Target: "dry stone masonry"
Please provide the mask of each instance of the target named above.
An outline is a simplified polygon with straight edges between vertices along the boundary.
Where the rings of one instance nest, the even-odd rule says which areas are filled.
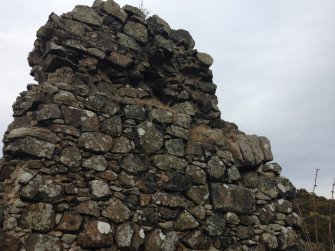
[[[295,196],[295,189],[289,180],[280,176],[281,168],[277,163],[269,163],[273,159],[268,138],[244,134],[233,124],[222,120],[215,94],[217,86],[212,82],[211,57],[194,49],[195,43],[188,31],[171,29],[167,22],[155,15],[148,18],[137,8],[127,5],[122,8],[115,2],[96,0],[92,7],[77,5],[73,11],[59,16],[52,12],[47,23],[37,31],[37,38],[28,59],[37,84],[29,84],[13,104],[14,119],[4,136],[4,154],[0,164],[0,251],[19,251],[144,250],[148,251],[199,250],[261,251],[266,250],[304,250],[299,236],[300,218],[293,210],[292,201]]]

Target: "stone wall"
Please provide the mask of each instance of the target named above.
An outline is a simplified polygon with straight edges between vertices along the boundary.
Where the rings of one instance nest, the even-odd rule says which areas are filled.
[[[221,119],[215,94],[217,86],[212,82],[211,57],[194,49],[195,42],[186,30],[174,30],[159,16],[146,17],[139,9],[127,5],[122,8],[111,0],[106,2],[97,0],[92,7],[76,6],[73,11],[59,16],[52,12],[46,25],[38,30],[34,48],[28,58],[32,73],[38,84],[27,85],[27,90],[21,93],[13,105],[14,119],[4,136],[4,155],[0,164],[0,250],[12,251],[109,250],[232,250],[303,250],[303,245],[297,233],[300,228],[300,219],[292,207],[295,189],[289,180],[280,176],[281,166],[269,162],[273,159],[268,138],[243,134],[236,126]]]

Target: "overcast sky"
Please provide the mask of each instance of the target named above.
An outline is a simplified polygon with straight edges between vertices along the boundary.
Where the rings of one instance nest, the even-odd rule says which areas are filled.
[[[335,176],[335,73],[335,0],[256,0],[252,1],[246,0],[144,0],[144,7],[150,11],[150,15],[157,14],[164,19],[175,29],[181,28],[189,30],[196,42],[196,49],[211,54],[215,61],[212,67],[214,74],[214,81],[218,86],[217,94],[223,119],[237,124],[241,130],[247,133],[267,136],[271,141],[275,159],[283,168],[282,174],[290,179],[298,188],[303,187],[311,192],[313,186],[315,169],[321,168],[316,193],[329,197],[332,183]],[[2,136],[11,120],[12,111],[11,106],[16,97],[33,80],[29,75],[30,70],[26,58],[33,45],[37,29],[47,21],[48,15],[52,12],[59,14],[72,10],[75,4],[92,5],[93,0],[34,0],[30,1],[12,0],[2,2],[0,12],[0,132]],[[138,6],[141,0],[118,0],[119,5],[128,4]]]

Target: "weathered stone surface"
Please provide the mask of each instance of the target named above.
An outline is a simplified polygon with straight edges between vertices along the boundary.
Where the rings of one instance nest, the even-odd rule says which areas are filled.
[[[286,197],[290,199],[294,198],[296,193],[296,190],[292,183],[286,178],[280,176],[276,181],[277,182],[277,186],[278,190],[281,195]]]
[[[14,155],[19,155],[24,154],[34,156],[41,158],[44,158],[51,159],[55,148],[55,144],[42,140],[28,136],[24,138],[22,138],[16,139],[16,140],[10,143],[5,147],[4,151],[10,153]]]
[[[171,126],[170,125],[166,131],[166,133],[171,135],[172,136],[179,138],[181,138],[187,140],[188,140],[189,136],[189,130],[186,129],[178,126],[172,125]]]
[[[55,224],[55,215],[53,210],[52,205],[44,203],[36,203],[38,204],[33,204],[23,213],[22,218],[22,225],[26,228],[27,228],[40,232],[47,232],[53,228]]]
[[[81,226],[82,221],[82,217],[78,214],[69,213],[65,213],[62,217],[60,222],[57,226],[57,230],[60,230],[66,232],[75,232],[79,230]]]
[[[150,164],[146,156],[144,155],[132,154],[128,154],[130,155],[125,155],[119,162],[120,167],[124,170],[132,174],[140,174],[145,172],[150,168]]]
[[[106,59],[108,60],[112,63],[118,66],[125,68],[129,67],[133,62],[133,60],[129,57],[125,55],[116,52],[112,52],[111,55]]]
[[[139,120],[145,120],[146,116],[146,111],[144,107],[139,105],[126,105],[124,109],[125,117],[127,118]]]
[[[227,224],[229,224],[236,225],[240,223],[240,220],[236,214],[232,212],[229,212],[225,214],[224,217],[225,220]]]
[[[122,124],[121,117],[119,116],[116,116],[112,117],[103,121],[101,125],[101,131],[113,137],[117,137],[121,136],[122,130]]]
[[[264,161],[266,162],[274,160],[273,159],[273,154],[272,154],[270,142],[266,137],[262,136],[260,137],[259,138],[260,142],[262,150],[263,150],[264,157],[265,157]]]
[[[282,250],[288,250],[289,248],[294,246],[298,244],[298,237],[296,232],[290,227],[282,227],[281,234],[277,237],[279,241],[279,249]]]
[[[187,175],[183,173],[175,171],[174,171],[169,174],[169,180],[165,183],[162,185],[163,189],[172,192],[179,192],[184,191],[190,188],[191,186],[192,185],[190,176]]]
[[[105,95],[94,93],[92,94],[91,94],[85,99],[84,103],[85,107],[91,110],[92,110],[103,113],[113,116],[114,115],[120,111],[120,108],[118,104],[109,100],[108,99]]]
[[[111,225],[105,222],[99,221],[89,221],[84,225],[84,229],[83,230],[80,234],[78,238],[77,243],[82,247],[86,249],[107,247],[111,246],[113,242],[112,231]]]
[[[112,145],[112,139],[109,135],[105,135],[100,133],[83,133],[80,137],[78,143],[79,148],[82,148],[90,151],[97,152],[103,152],[101,153],[107,152],[111,149]]]
[[[134,232],[133,228],[131,224],[132,223],[124,223],[122,224],[117,226],[115,236],[116,236],[115,239],[116,243],[119,248],[128,248],[131,246],[131,242]]]
[[[193,229],[199,226],[199,224],[196,220],[190,213],[185,210],[183,212],[178,215],[177,219],[174,224],[174,228],[177,230],[182,231],[190,229]]]
[[[213,183],[211,186],[211,196],[213,201],[214,209],[218,211],[230,211],[235,212],[239,214],[252,214],[255,210],[255,197],[253,192],[249,189],[245,188],[241,186],[231,185],[225,185],[217,183]]]
[[[72,10],[73,18],[81,22],[97,26],[101,26],[102,24],[103,18],[91,8],[87,6],[79,5],[78,5]]]
[[[269,250],[275,250],[278,246],[278,242],[276,237],[269,233],[264,233],[261,235],[261,239],[262,243],[264,243],[266,248]]]
[[[294,213],[289,214],[285,219],[286,224],[289,226],[294,227],[299,227],[297,228],[301,227],[302,223],[302,221],[300,217],[297,213],[293,212]]]
[[[193,186],[189,189],[187,191],[186,195],[190,200],[199,205],[203,205],[206,203],[209,198],[209,191],[207,186],[206,185],[204,186]]]
[[[109,206],[104,210],[102,211],[102,215],[107,218],[116,223],[121,223],[127,220],[131,217],[131,212],[128,208],[128,207],[123,204],[120,200],[116,199],[112,199],[110,202]]]
[[[96,197],[97,198],[101,198],[112,195],[111,194],[111,191],[107,183],[101,180],[94,180],[89,182],[89,185],[92,195]]]
[[[64,116],[64,120],[65,124],[80,128],[83,131],[97,131],[99,128],[99,121],[97,116],[94,112],[86,110],[76,108],[72,107],[63,107],[62,110]]]
[[[84,160],[82,164],[82,166],[88,169],[94,170],[97,171],[105,171],[107,167],[107,162],[103,155],[94,155],[93,156],[89,158]]]
[[[191,119],[190,115],[186,114],[179,113],[175,113],[173,116],[173,124],[184,128],[189,129],[191,124]]]
[[[4,232],[1,229],[0,232],[0,250],[13,251],[19,251],[21,248],[22,244],[20,240],[14,237],[9,234]]]
[[[41,175],[37,175],[36,177],[31,180],[28,184],[21,189],[20,194],[21,198],[24,199],[40,202],[40,201],[49,202],[53,202],[61,198],[61,197],[64,193],[64,187],[58,182]]]
[[[283,213],[288,214],[292,212],[293,210],[293,206],[291,202],[287,200],[281,199],[279,199],[276,203],[276,209],[277,209],[279,213]]]
[[[108,14],[113,16],[119,19],[120,21],[125,22],[126,18],[127,20],[127,15],[120,7],[117,3],[112,0],[109,0],[105,2],[97,0],[93,5],[93,7],[97,7],[102,9],[102,10]]]
[[[184,147],[184,143],[182,139],[173,139],[165,141],[165,147],[168,154],[174,155],[179,157],[183,157],[185,154]]]
[[[223,235],[223,234],[225,230],[225,223],[224,216],[225,215],[216,213],[208,218],[207,218],[203,226],[204,230],[205,229],[209,236],[218,236]]]
[[[71,168],[77,168],[80,166],[81,162],[82,159],[80,150],[77,147],[73,146],[69,146],[71,147],[64,148],[61,153],[60,161],[65,165]]]
[[[235,142],[231,143],[230,148],[234,156],[238,161],[240,166],[249,166],[254,167],[261,163],[265,163],[272,160],[271,146],[268,140],[264,137],[260,138],[255,135],[238,135],[234,138]]]
[[[251,239],[254,235],[254,229],[250,226],[238,226],[236,229],[236,234],[237,238],[241,239],[239,240],[246,239]]]
[[[163,139],[163,135],[162,131],[157,128],[152,122],[142,122],[137,128],[137,133],[139,140],[139,144],[144,151],[145,153],[150,154],[154,153],[160,150],[164,144]]]
[[[241,179],[240,173],[236,166],[233,166],[229,168],[228,167],[227,174],[228,179],[232,180],[233,181],[237,181]]]
[[[60,240],[57,238],[42,234],[36,234],[34,233],[29,235],[27,239],[27,251],[37,251],[35,250],[44,251],[51,251],[49,250],[57,251],[61,251],[63,250],[62,247]]]
[[[127,137],[122,136],[118,138],[115,138],[113,142],[113,146],[111,150],[114,153],[127,153],[131,152],[131,151],[134,147],[134,143],[127,138]]]
[[[98,217],[100,216],[100,212],[99,207],[97,202],[88,200],[90,201],[86,201],[82,202],[78,205],[73,208],[77,213],[87,215]]]
[[[207,167],[207,171],[209,175],[209,177],[213,180],[220,180],[224,177],[226,170],[225,166],[222,160],[216,156],[213,156],[208,162]]]
[[[135,15],[142,19],[145,19],[145,14],[138,8],[133,6],[127,5],[125,5],[122,9],[127,13],[130,15]]]
[[[188,203],[183,197],[177,195],[165,193],[163,193],[157,192],[159,193],[155,193],[152,197],[152,202],[158,205],[174,208],[185,207],[189,204]]]
[[[136,40],[141,43],[146,43],[148,40],[148,32],[146,27],[142,24],[134,22],[127,22],[124,28],[124,32],[128,35],[134,37],[135,39]]]
[[[195,44],[195,43],[192,37],[188,31],[181,29],[177,30],[171,30],[170,34],[169,35],[170,39],[171,39],[177,43],[180,44],[184,45],[187,50],[191,50],[194,48]]]
[[[36,113],[36,117],[37,121],[42,121],[50,119],[57,119],[61,117],[61,113],[59,108],[58,105],[54,104],[44,104],[40,105],[38,110]]]
[[[165,123],[172,123],[172,113],[168,111],[162,110],[164,109],[159,109],[155,108],[150,111],[148,117],[151,118],[154,122]]]
[[[264,193],[266,195],[272,198],[273,198],[277,197],[278,193],[277,188],[275,182],[269,179],[264,176],[259,176],[258,181],[258,189]]]
[[[202,168],[192,165],[191,165],[186,168],[186,172],[191,178],[193,184],[198,185],[202,185],[206,184],[206,173]]]
[[[132,50],[136,51],[140,51],[141,49],[140,45],[131,37],[126,35],[123,33],[118,33],[117,36],[117,40],[120,45],[126,48],[132,49]]]
[[[209,249],[211,245],[211,241],[209,237],[204,234],[200,231],[192,231],[192,232],[183,237],[182,241],[189,247],[193,250],[207,250]]]
[[[208,67],[212,65],[214,60],[213,59],[209,54],[205,53],[198,52],[197,54],[197,58],[205,65]]]
[[[160,34],[164,36],[168,36],[170,34],[171,30],[171,29],[168,23],[164,20],[158,16],[156,15],[154,15],[148,19],[148,21],[149,29],[156,34]]]
[[[151,162],[153,165],[154,166],[162,170],[172,170],[170,169],[182,170],[187,166],[187,162],[184,159],[176,157],[177,156],[167,155],[156,155],[151,158]]]

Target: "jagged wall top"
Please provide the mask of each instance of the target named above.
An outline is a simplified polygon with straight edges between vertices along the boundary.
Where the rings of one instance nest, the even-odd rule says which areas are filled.
[[[4,137],[4,156],[0,163],[0,234],[0,250],[16,251],[20,250],[79,250],[227,250],[231,251],[250,250],[297,250],[302,247],[297,231],[301,220],[292,207],[295,189],[287,179],[280,176],[280,166],[274,163],[266,164],[273,159],[269,140],[240,132],[235,125],[222,120],[217,106],[216,85],[212,83],[212,74],[209,68],[213,61],[209,55],[194,50],[194,40],[186,30],[172,30],[165,21],[156,15],[147,19],[139,9],[127,5],[121,9],[115,2],[97,0],[92,7],[76,6],[72,12],[59,16],[51,14],[46,25],[38,30],[34,48],[28,59],[38,85],[28,85],[28,90],[20,94],[13,106],[14,118]]]

